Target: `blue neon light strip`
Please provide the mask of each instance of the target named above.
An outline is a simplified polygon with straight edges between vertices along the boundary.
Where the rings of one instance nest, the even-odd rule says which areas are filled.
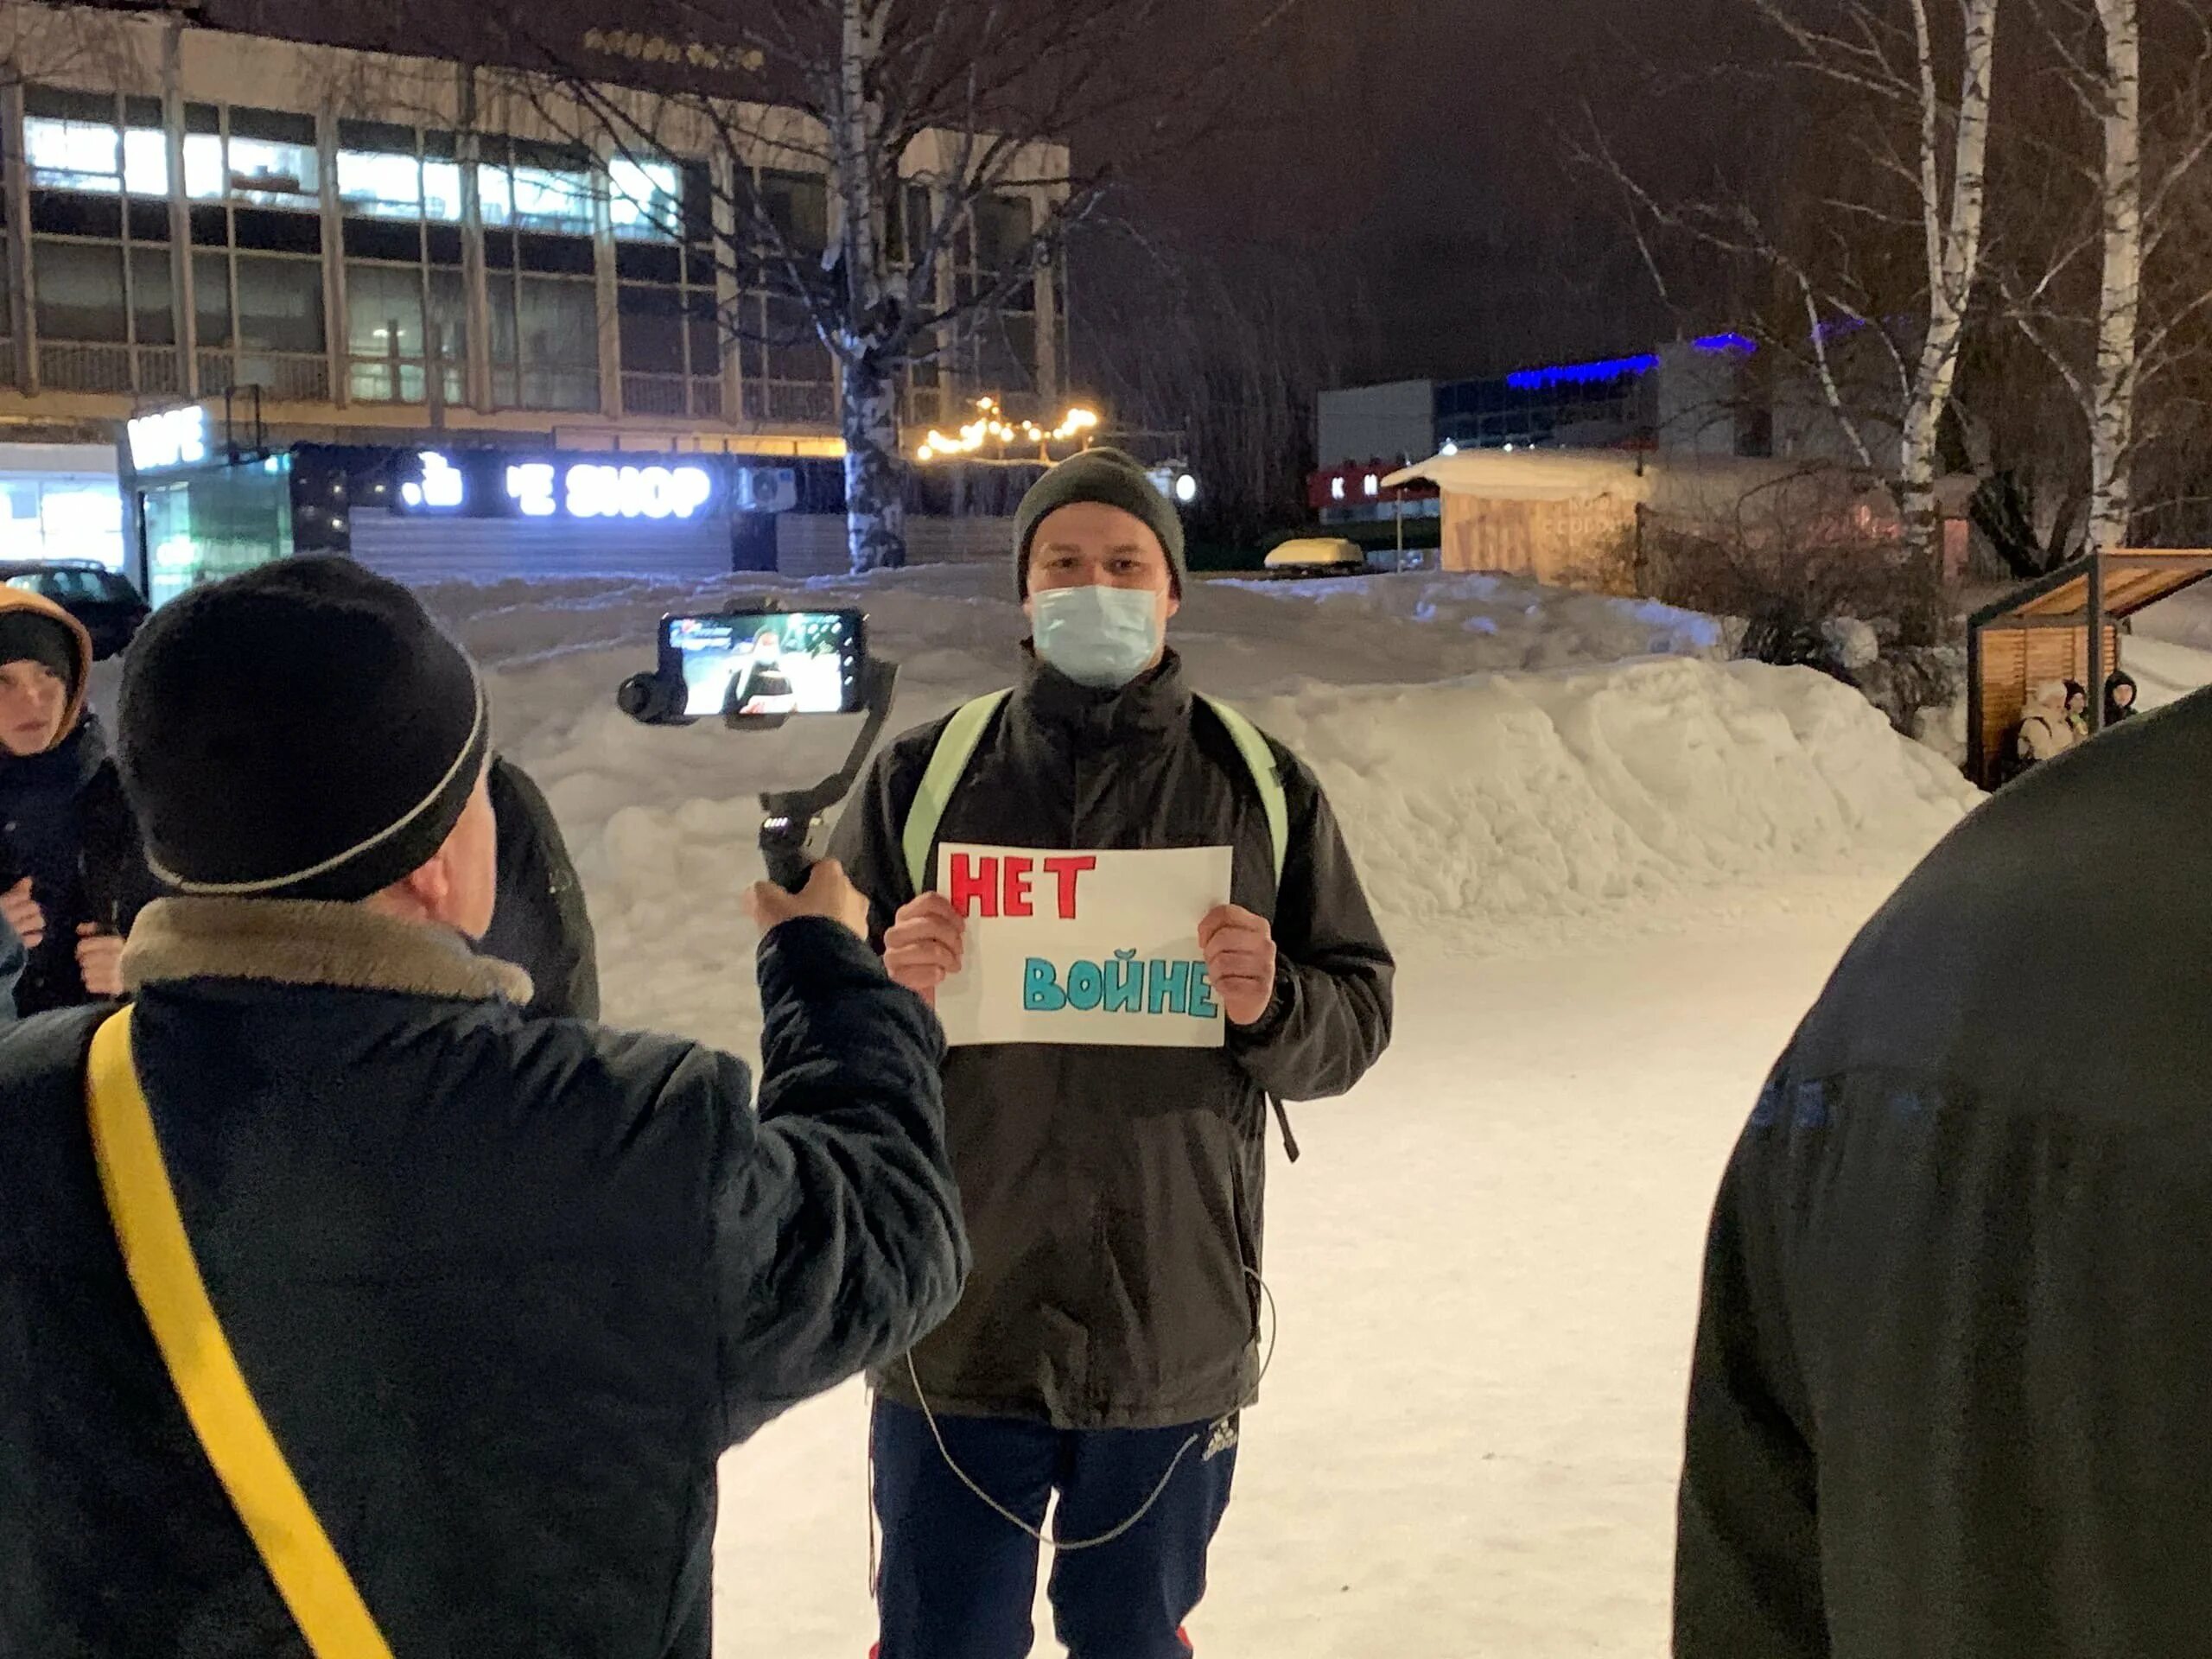
[[[1695,349],[1712,353],[1754,353],[1758,350],[1756,342],[1741,334],[1725,333],[1698,338],[1692,342]]]
[[[1599,384],[1644,374],[1659,367],[1661,359],[1656,353],[1516,372],[1506,376],[1506,385],[1516,391],[1541,391],[1561,385]]]

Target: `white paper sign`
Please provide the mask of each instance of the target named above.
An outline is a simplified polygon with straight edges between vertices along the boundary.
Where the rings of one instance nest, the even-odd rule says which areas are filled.
[[[1222,1046],[1225,1027],[1197,940],[1200,921],[1230,897],[1232,849],[1077,852],[946,844],[938,850],[938,888],[967,919],[963,969],[938,988],[937,1009],[952,1046],[1019,1043],[1191,1048]]]

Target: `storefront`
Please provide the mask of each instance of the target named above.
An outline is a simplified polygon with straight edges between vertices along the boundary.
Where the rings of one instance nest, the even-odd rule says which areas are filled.
[[[103,445],[57,443],[0,443],[0,561],[88,560],[120,571],[125,563],[123,505],[113,448]]]
[[[131,422],[124,447],[130,572],[156,606],[191,586],[297,552],[341,552],[404,581],[610,576],[703,580],[732,571],[777,569],[776,518],[839,487],[836,462],[762,461],[728,454],[634,452],[600,454],[559,449],[299,444],[272,450],[219,404],[169,410]]]

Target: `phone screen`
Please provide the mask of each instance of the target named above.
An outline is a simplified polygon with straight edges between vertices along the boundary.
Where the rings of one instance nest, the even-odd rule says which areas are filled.
[[[752,716],[850,713],[862,706],[861,671],[865,663],[864,619],[857,610],[784,613],[733,613],[669,617],[664,629],[664,669],[680,675],[685,689],[684,715],[691,718],[709,718],[731,714]]]

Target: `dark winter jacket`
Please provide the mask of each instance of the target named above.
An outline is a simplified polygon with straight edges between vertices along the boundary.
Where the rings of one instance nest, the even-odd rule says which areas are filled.
[[[1192,700],[1174,658],[1122,693],[1090,691],[1038,665],[994,720],[939,827],[939,841],[1068,849],[1233,846],[1235,901],[1273,920],[1281,957],[1274,1004],[1262,1020],[1215,1050],[995,1046],[953,1051],[944,1066],[949,1137],[975,1251],[975,1268],[960,1307],[912,1357],[930,1405],[958,1414],[1025,1416],[1072,1428],[1158,1427],[1205,1420],[1239,1407],[1249,1393],[1258,1313],[1268,1095],[1297,1101],[1341,1094],[1359,1080],[1389,1039],[1393,967],[1328,804],[1311,772],[1277,745],[1293,834],[1279,893],[1263,807],[1248,767],[1217,717]],[[903,826],[942,724],[906,734],[878,758],[832,844],[874,906],[878,934],[913,893],[899,847]],[[875,1379],[891,1398],[915,1402],[906,1364],[895,1364]]]
[[[16,995],[19,1012],[26,1015],[88,1001],[78,963],[79,928],[87,924],[123,934],[159,890],[146,861],[140,835],[98,723],[87,714],[54,750],[31,758],[0,755],[0,888],[11,887],[27,876],[46,921],[45,937],[31,956]]]
[[[595,939],[582,888],[549,804],[532,779],[518,766],[500,755],[488,767],[488,786],[497,828],[499,877],[495,912],[480,947],[484,954],[521,966],[531,976],[536,990],[529,1011],[536,1016],[594,1020],[599,1016],[600,994]]]
[[[137,1064],[195,1255],[245,1378],[395,1653],[414,1659],[522,1656],[707,1659],[716,1457],[788,1406],[908,1345],[953,1303],[965,1258],[942,1136],[936,1023],[852,936],[822,920],[790,923],[761,947],[765,1071],[757,1118],[741,1062],[687,1041],[522,1016],[516,970],[475,956],[456,937],[346,906],[189,899],[149,907],[128,948]],[[0,1029],[0,1654],[51,1659],[304,1659],[303,1645],[190,1430],[125,1277],[95,1171],[81,1074],[99,1010],[75,1010]]]
[[[2212,1370],[2212,1126],[2205,1081],[2212,1073],[2212,842],[2202,827],[2212,782],[2212,696],[2201,695],[2037,771],[1970,816],[1866,929],[1782,1059],[1733,1154],[1713,1221],[1689,1404],[1677,1571],[1676,1653],[1682,1659],[2177,1659],[2206,1652],[2212,1610],[2212,1427],[2204,1401]],[[2065,1020],[2022,1018],[2024,985],[2066,988]],[[2055,849],[2158,848],[2158,863],[2054,855]]]

